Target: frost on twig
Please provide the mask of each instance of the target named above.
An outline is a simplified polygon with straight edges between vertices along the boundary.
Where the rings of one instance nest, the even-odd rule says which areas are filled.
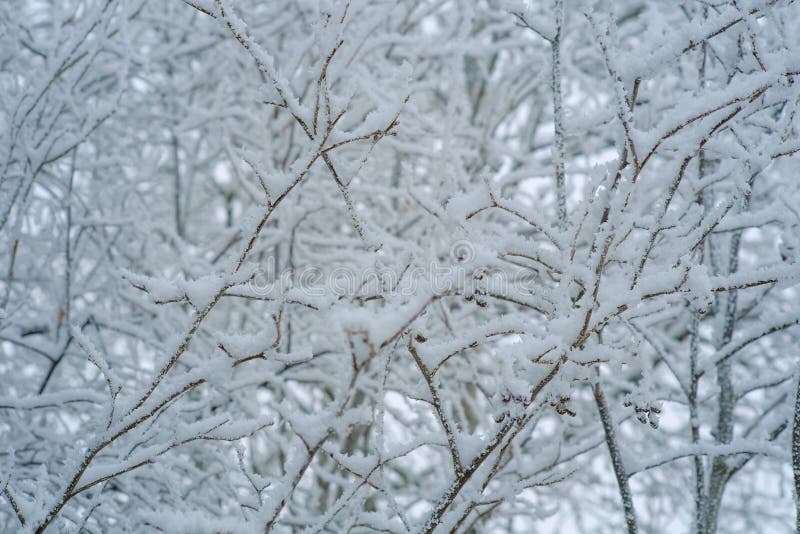
[[[797,180],[800,4],[786,0],[550,2],[455,0],[451,2],[192,0],[173,2],[70,0],[48,4],[22,0],[0,3],[0,251],[0,510],[1,532],[542,532],[558,527],[569,532],[784,532],[795,524],[787,466],[797,467],[797,370],[800,190]]]

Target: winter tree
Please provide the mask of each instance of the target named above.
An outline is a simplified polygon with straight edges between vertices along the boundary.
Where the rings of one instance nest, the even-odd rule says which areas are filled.
[[[314,532],[470,533],[563,532],[798,532],[800,477],[800,303],[800,184],[796,175],[800,92],[800,6],[792,0],[324,0],[17,0],[0,7],[0,532]]]

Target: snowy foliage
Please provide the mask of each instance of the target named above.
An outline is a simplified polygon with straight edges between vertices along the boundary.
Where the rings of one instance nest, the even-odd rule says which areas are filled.
[[[800,264],[800,183],[796,175],[800,92],[800,4],[790,0],[451,0],[18,0],[0,6],[0,532],[475,532],[795,532],[795,486],[800,483],[798,343]]]

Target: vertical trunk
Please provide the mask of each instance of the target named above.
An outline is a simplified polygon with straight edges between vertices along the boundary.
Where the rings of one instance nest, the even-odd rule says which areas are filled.
[[[693,315],[690,325],[690,379],[688,401],[690,420],[691,439],[693,445],[697,445],[699,441],[699,416],[697,402],[698,385],[697,364],[699,315],[696,311]],[[693,458],[695,483],[694,494],[695,518],[694,531],[698,534],[703,533],[705,474],[703,459],[702,455],[694,455]]]
[[[183,217],[181,207],[181,178],[180,167],[179,144],[176,134],[173,133],[172,138],[172,147],[174,167],[174,185],[173,189],[174,197],[174,209],[176,233],[182,238],[184,233],[183,230]]]
[[[600,416],[604,429],[606,441],[612,464],[618,484],[619,491],[622,502],[627,530],[628,534],[636,534],[638,529],[635,511],[629,484],[628,476],[625,470],[624,464],[614,428],[608,409],[602,389],[598,380],[594,387],[594,395]]]
[[[795,491],[796,519],[796,532],[800,534],[800,380],[799,378],[796,393],[793,425],[792,432],[792,462]]]
[[[699,336],[700,313],[693,310],[690,325],[690,339],[689,356],[690,364],[688,401],[690,416],[690,427],[692,444],[696,446],[700,440],[700,422],[697,402],[699,377],[697,373],[697,363]],[[694,526],[695,534],[703,534],[705,499],[705,472],[704,457],[700,455],[693,455],[695,485],[694,490],[694,507],[695,511]],[[705,87],[706,78],[707,45],[704,41],[701,47],[699,73],[699,84],[701,89]],[[701,149],[698,154],[698,180],[702,180],[706,173],[705,151]],[[704,212],[709,210],[711,203],[707,201],[708,195],[702,190],[698,195],[697,202],[702,205]],[[707,239],[709,253],[708,256],[714,273],[711,235]],[[707,14],[704,8],[704,19]]]
[[[564,11],[563,0],[555,0],[555,33],[551,41],[552,61],[552,74],[554,129],[554,153],[557,206],[558,222],[563,227],[566,223],[566,198],[565,167],[564,163],[565,157],[563,122],[563,106],[562,101],[560,53],[561,39]]]
[[[733,433],[733,414],[735,402],[735,397],[731,377],[731,363],[730,358],[716,365],[717,375],[717,382],[719,390],[717,423],[714,435],[718,444],[728,444],[732,441]],[[729,469],[726,462],[727,457],[723,455],[714,457],[711,464],[708,493],[706,497],[705,532],[709,534],[716,532],[719,510],[725,487],[729,477]],[[730,291],[725,300],[722,334],[718,342],[718,346],[723,346],[731,340],[735,324],[735,318],[737,310],[737,291]],[[741,237],[740,230],[732,236],[730,243],[728,273],[735,273],[738,268],[738,255]]]

